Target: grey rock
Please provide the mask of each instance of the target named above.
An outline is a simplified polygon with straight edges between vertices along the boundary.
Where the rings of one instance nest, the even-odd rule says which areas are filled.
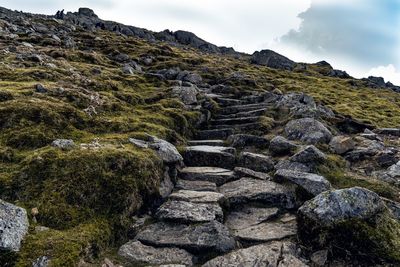
[[[188,141],[188,145],[191,146],[200,146],[204,145],[211,146],[223,146],[225,145],[225,141],[223,140],[190,140],[192,141]]]
[[[334,137],[333,137],[329,144],[330,147],[333,152],[340,155],[344,154],[349,151],[354,149],[355,148],[355,144],[351,137],[345,136],[336,136]]]
[[[226,217],[225,224],[230,230],[236,230],[245,229],[254,226],[271,219],[277,217],[279,213],[279,208],[269,208],[246,205],[237,207],[234,211],[229,213]]]
[[[67,139],[57,139],[53,141],[51,145],[54,147],[61,148],[59,149],[65,150],[69,150],[74,148],[75,146],[75,144],[73,140]]]
[[[253,170],[241,167],[236,167],[234,168],[235,176],[237,177],[241,177],[239,178],[245,177],[249,177],[264,180],[270,180],[271,177],[266,173],[253,171]]]
[[[46,93],[49,91],[41,84],[36,84],[35,87],[35,91],[39,93]]]
[[[185,105],[192,105],[197,103],[197,101],[198,89],[194,86],[176,86],[172,88],[172,92],[173,96],[179,97]]]
[[[290,188],[284,186],[271,181],[265,181],[256,179],[248,178],[242,178],[239,180],[227,183],[221,186],[219,190],[226,198],[230,204],[237,204],[251,202],[258,202],[268,204],[272,204],[288,208],[293,208],[295,205],[295,196],[294,191]]]
[[[166,198],[167,197],[170,195],[174,188],[174,184],[169,174],[169,169],[170,168],[166,167],[163,178],[160,183],[159,189],[159,193],[162,198]]]
[[[303,221],[310,221],[322,227],[330,227],[347,220],[355,219],[364,220],[372,217],[381,212],[385,209],[385,202],[375,193],[366,189],[358,187],[354,187],[352,188],[335,190],[324,192],[317,196],[313,199],[306,202],[299,209],[299,216],[303,218]],[[308,225],[304,225],[306,228]]]
[[[26,210],[20,207],[14,205],[10,203],[4,201],[0,199],[0,250],[11,251],[16,252],[20,250],[21,242],[27,233],[28,231],[29,223]]]
[[[122,71],[124,74],[131,75],[135,73],[135,72],[134,68],[127,64],[122,67]]]
[[[264,244],[262,244],[236,250],[225,255],[219,256],[205,263],[202,267],[236,267],[238,266],[245,267],[249,266],[254,267],[282,267],[286,266],[295,267],[306,267],[307,265],[302,262],[296,255],[296,250],[295,246],[292,242],[284,241],[286,242],[274,241]]]
[[[395,136],[400,137],[400,128],[378,128],[380,129],[375,129],[373,132],[378,134],[387,135]]]
[[[148,142],[141,140],[133,138],[129,138],[129,142],[136,146],[140,148],[148,148],[149,144],[148,146]]]
[[[298,152],[289,159],[292,161],[310,165],[323,162],[326,160],[326,155],[313,145],[310,145],[305,147]]]
[[[274,169],[274,163],[271,157],[265,155],[247,152],[241,152],[239,156],[238,162],[238,166],[250,169],[259,172],[268,172]]]
[[[234,135],[231,135],[227,140],[229,144],[233,147],[238,148],[251,147],[255,147],[260,149],[268,147],[269,143],[268,139],[262,137],[246,134],[238,134]]]
[[[196,191],[184,190],[180,190],[176,192],[175,192],[170,195],[170,199],[177,200],[192,202],[197,203],[219,203],[224,201],[224,195],[220,193],[216,192]]]
[[[48,267],[51,261],[47,256],[42,256],[38,258],[33,262],[32,267]]]
[[[384,198],[382,198],[386,205],[389,209],[394,218],[395,218],[400,221],[400,203]]]
[[[132,240],[120,247],[117,254],[126,259],[129,263],[138,264],[183,264],[187,266],[193,266],[193,255],[186,251],[182,249],[176,248],[158,248],[145,245],[141,242]]]
[[[210,252],[225,253],[235,248],[235,240],[224,225],[216,221],[206,223],[193,225],[177,224],[173,224],[164,222],[160,222],[150,225],[136,235],[136,239],[144,243],[156,246],[164,246],[168,247],[172,246],[181,248],[195,252]]]
[[[187,147],[183,153],[184,161],[187,166],[206,166],[228,168],[233,168],[235,163],[235,156],[232,154],[235,153],[235,149],[229,147],[207,146],[193,146],[191,147]]]
[[[316,174],[301,172],[290,170],[285,170],[281,169],[283,170],[278,170],[275,174],[275,179],[279,181],[283,180],[288,181],[297,185],[313,196],[315,196],[323,192],[331,189],[331,185],[329,181],[325,179],[325,177]]]
[[[271,50],[263,50],[261,51],[257,51],[252,55],[251,62],[255,64],[262,65],[272,68],[287,70],[293,70],[294,67],[296,63],[293,61]]]
[[[174,145],[164,140],[157,138],[153,136],[150,136],[150,139],[149,148],[153,149],[160,158],[166,163],[177,163],[182,161],[183,159],[182,157]]]
[[[298,146],[295,144],[289,141],[285,138],[281,136],[276,136],[271,140],[269,148],[270,152],[274,155],[285,155],[293,153],[297,148]]]
[[[331,132],[320,122],[312,118],[304,118],[300,119],[289,121],[285,127],[285,132],[289,140],[299,140],[306,143],[310,144],[325,143],[329,143],[332,138]]]
[[[180,178],[183,179],[193,181],[208,181],[214,183],[218,185],[222,185],[223,184],[234,179],[235,175],[233,171],[226,169],[215,167],[188,167],[181,170],[180,171]]]
[[[400,184],[400,161],[399,161],[395,164],[394,164],[387,169],[386,171],[376,172],[375,175],[380,179],[389,183],[390,183],[398,185]]]
[[[196,134],[196,138],[201,139],[225,139],[229,136],[233,134],[234,134],[234,129],[230,128],[225,128],[227,129],[206,130],[198,131]]]
[[[289,160],[281,160],[275,165],[275,169],[278,170],[284,169],[296,171],[305,172],[311,172],[312,168],[308,165],[303,164],[298,162],[293,162]]]
[[[179,179],[176,184],[175,188],[179,190],[183,190],[200,191],[213,191],[215,192],[217,190],[216,185],[214,182],[204,181],[194,181]]]
[[[221,208],[218,204],[214,203],[196,203],[183,201],[173,200],[174,201],[169,201],[160,206],[156,213],[156,218],[163,220],[168,220],[182,222],[194,223],[203,222],[207,222],[215,220],[222,222],[223,220],[223,212]]]
[[[325,266],[326,262],[327,262],[328,250],[320,250],[313,253],[310,258],[312,263],[316,266],[319,267],[321,266]]]

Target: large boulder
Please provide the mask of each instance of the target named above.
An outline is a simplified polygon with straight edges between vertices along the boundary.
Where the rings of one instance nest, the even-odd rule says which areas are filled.
[[[285,138],[281,136],[275,136],[270,142],[269,151],[274,155],[283,155],[290,154],[294,151],[295,151],[298,146]]]
[[[239,154],[238,166],[250,169],[259,172],[268,172],[274,169],[274,163],[271,157],[265,155],[247,152],[243,152]]]
[[[300,119],[289,121],[285,127],[285,132],[289,140],[299,140],[309,144],[325,143],[329,143],[332,138],[332,134],[322,123],[318,121],[313,118],[304,118]]]
[[[306,202],[298,211],[298,232],[300,240],[308,247],[319,248],[323,248],[330,247],[335,253],[339,247],[341,251],[346,250],[358,255],[364,255],[363,260],[370,258],[384,258],[399,263],[400,261],[400,223],[393,218],[389,212],[383,200],[375,193],[366,189],[357,187],[324,192],[311,200]]]
[[[254,52],[251,58],[251,62],[258,65],[263,65],[271,68],[287,70],[288,70],[292,71],[296,64],[295,62],[271,50],[261,50],[263,51],[258,51]]]
[[[184,104],[188,105],[192,105],[197,103],[197,98],[198,90],[195,86],[191,85],[193,86],[175,86],[172,88],[172,92],[173,96],[179,97]]]
[[[10,203],[0,200],[0,250],[7,251],[17,252],[20,250],[21,242],[27,233],[29,225],[29,223],[26,210],[20,207],[14,205]]]
[[[333,137],[329,144],[330,147],[333,152],[340,155],[344,154],[349,151],[354,149],[355,148],[355,144],[351,137],[345,136],[336,136],[334,137]]]

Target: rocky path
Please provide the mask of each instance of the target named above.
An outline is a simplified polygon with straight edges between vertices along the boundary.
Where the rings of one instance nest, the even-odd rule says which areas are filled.
[[[185,266],[199,265],[206,266],[307,266],[298,256],[299,251],[294,240],[297,231],[295,211],[297,206],[295,189],[292,184],[273,181],[268,172],[275,170],[275,161],[272,156],[262,153],[269,144],[268,140],[260,136],[247,134],[263,128],[261,116],[275,104],[268,94],[256,94],[243,97],[209,94],[222,108],[213,114],[207,125],[198,130],[195,140],[190,141],[182,154],[185,165],[179,172],[174,191],[153,215],[153,222],[140,230],[134,239],[121,247],[118,253],[133,263],[139,263],[155,266],[166,264],[179,264]],[[296,146],[283,138],[289,152]]]

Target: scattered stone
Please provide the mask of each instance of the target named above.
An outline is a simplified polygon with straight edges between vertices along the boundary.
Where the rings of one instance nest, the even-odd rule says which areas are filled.
[[[181,248],[198,253],[201,252],[210,252],[225,253],[235,248],[235,240],[224,225],[216,221],[206,223],[190,225],[178,224],[174,224],[163,222],[159,222],[150,225],[136,235],[136,239],[144,243],[156,246],[172,246]]]
[[[41,84],[36,84],[35,87],[35,91],[38,93],[46,93],[49,91]]]
[[[141,140],[140,140],[133,138],[129,138],[129,142],[138,147],[139,148],[148,148],[148,142]]]
[[[250,202],[259,202],[261,203],[278,205],[282,207],[291,208],[295,207],[295,196],[294,191],[290,188],[284,186],[271,181],[265,181],[256,179],[248,178],[242,178],[239,180],[227,183],[221,186],[219,190],[226,198],[230,204],[238,204]]]
[[[315,266],[320,267],[325,266],[325,265],[327,261],[328,254],[328,250],[321,250],[314,252],[311,256],[311,261]]]
[[[297,171],[304,172],[311,172],[312,168],[308,165],[303,164],[298,162],[293,162],[289,160],[281,160],[275,165],[275,169],[277,170],[281,170],[281,169]]]
[[[153,136],[150,136],[150,139],[149,148],[153,149],[162,160],[166,163],[175,163],[180,162],[184,159],[182,157],[174,145],[164,140],[157,138]]]
[[[331,185],[328,180],[327,180],[322,176],[316,174],[301,172],[290,170],[285,170],[281,169],[283,170],[278,170],[275,174],[275,178],[279,181],[288,181],[297,185],[313,196],[315,196],[323,192],[331,189]]]
[[[57,139],[53,141],[51,145],[54,147],[61,148],[59,149],[66,150],[70,150],[74,148],[75,146],[75,144],[73,140],[67,139]]]
[[[161,207],[157,210],[156,217],[162,220],[167,220],[190,223],[207,222],[215,220],[222,222],[223,220],[223,212],[221,208],[218,204],[214,203],[196,203],[183,201],[173,200],[174,201],[169,201],[160,206]]]
[[[269,148],[271,154],[276,155],[283,155],[292,154],[298,147],[297,145],[289,141],[285,138],[281,136],[276,136],[271,140]]]
[[[238,162],[238,166],[250,169],[259,172],[268,172],[274,169],[274,163],[271,157],[265,155],[247,152],[241,152],[239,156]]]
[[[329,144],[330,147],[333,152],[337,154],[342,155],[349,151],[354,149],[355,148],[355,144],[351,137],[343,136],[336,136],[334,137],[333,137]]]
[[[395,184],[398,185],[400,184],[400,161],[399,161],[395,164],[394,164],[387,169],[386,171],[376,172],[376,176],[380,179],[389,183]]]
[[[38,258],[33,262],[32,267],[48,267],[50,264],[51,260],[46,256],[42,256]]]
[[[176,184],[175,188],[179,190],[183,190],[200,191],[211,191],[215,192],[217,190],[216,185],[214,182],[204,181],[194,181],[179,179]]]
[[[234,179],[235,175],[233,171],[226,169],[215,167],[187,167],[180,170],[180,178],[185,180],[196,181],[208,181],[214,183],[219,186],[225,183]]]
[[[332,139],[332,135],[330,131],[320,122],[312,118],[301,118],[303,119],[298,119],[288,122],[285,128],[285,132],[289,140],[299,140],[306,143],[311,144],[324,143],[328,143]]]
[[[227,140],[229,144],[233,147],[238,148],[250,147],[265,148],[269,146],[269,142],[268,139],[262,137],[246,134],[237,134],[235,135],[231,135]]]
[[[0,250],[18,252],[21,246],[21,242],[27,233],[28,231],[29,223],[26,210],[20,207],[14,205],[10,203],[4,201],[0,199]]]
[[[235,176],[237,177],[241,177],[239,178],[245,177],[249,177],[264,180],[270,180],[271,177],[266,173],[253,171],[253,170],[241,167],[236,167],[234,168]]]
[[[139,241],[134,241],[132,240],[120,247],[118,254],[119,255],[127,260],[131,263],[136,264],[171,264],[175,263],[184,264],[189,266],[193,266],[193,256],[185,250],[176,248],[157,248],[145,245]]]
[[[313,145],[309,145],[304,148],[291,157],[290,158],[291,161],[296,162],[312,165],[313,164],[324,162],[326,159],[326,155]]]
[[[185,105],[192,105],[197,103],[197,99],[198,91],[197,87],[193,86],[176,86],[172,88],[172,92],[173,96],[179,97]]]
[[[195,191],[185,190],[180,190],[177,192],[175,192],[170,195],[170,199],[177,200],[186,201],[196,203],[219,203],[223,202],[224,198],[224,195],[220,193],[214,192]]]
[[[236,210],[229,213],[226,218],[225,224],[229,229],[233,230],[237,230],[244,229],[257,225],[261,223],[269,220],[278,216],[279,212],[279,208],[268,208],[246,205],[242,206],[239,206]]]

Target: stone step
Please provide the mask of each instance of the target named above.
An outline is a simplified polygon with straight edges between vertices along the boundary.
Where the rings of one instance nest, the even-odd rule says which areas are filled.
[[[232,114],[226,115],[216,115],[212,117],[215,119],[228,119],[244,117],[261,116],[265,114],[268,110],[268,108],[262,108],[260,109],[252,110],[250,111],[240,112]]]
[[[223,212],[221,207],[216,203],[202,203],[182,201],[177,200],[173,200],[164,203],[160,206],[155,215],[156,219],[167,221],[173,221],[183,223],[194,223],[214,221],[215,220],[221,222],[223,221]]]
[[[216,183],[207,181],[201,181],[193,180],[195,181],[180,179],[179,178],[175,186],[175,189],[180,190],[202,191],[209,191],[216,192],[217,190]]]
[[[242,204],[250,202],[259,202],[277,207],[281,207],[290,209],[295,207],[295,191],[294,187],[285,186],[271,181],[249,178],[241,178],[241,179],[227,183],[219,187],[218,189],[226,198],[228,203],[232,205]]]
[[[271,103],[261,102],[263,103],[251,104],[239,105],[226,107],[219,110],[218,113],[220,115],[227,115],[236,113],[241,112],[245,112],[257,110],[265,108],[270,108],[272,107]]]
[[[273,159],[269,156],[261,154],[254,153],[248,152],[241,152],[239,155],[237,165],[239,167],[250,169],[257,172],[262,172],[266,173],[273,170],[274,168],[274,163]]]
[[[240,230],[255,226],[266,221],[277,218],[279,214],[279,208],[273,207],[271,208],[252,205],[240,205],[226,215],[225,225],[232,231]]]
[[[231,169],[234,167],[236,159],[234,154],[236,150],[232,147],[210,146],[190,146],[185,148],[184,152],[182,154],[186,166],[193,167],[198,167],[205,166],[226,168]]]
[[[137,234],[136,239],[145,244],[160,247],[176,247],[184,249],[197,254],[200,253],[225,253],[234,249],[236,244],[234,239],[227,228],[222,224],[216,221],[212,221],[207,223],[195,224],[180,224],[165,222],[158,222],[148,226]]]
[[[180,190],[178,191],[173,193],[168,197],[172,200],[184,201],[196,203],[224,203],[225,199],[224,195],[220,193],[216,192],[202,191]]]
[[[211,130],[217,130],[224,129],[228,127],[231,127],[233,130],[234,128],[234,133],[238,133],[241,132],[241,133],[258,130],[264,132],[268,130],[267,127],[260,122],[257,122],[253,123],[240,124],[230,125],[211,125],[207,127]]]
[[[180,169],[179,176],[181,179],[193,181],[206,181],[214,183],[218,186],[235,179],[235,175],[233,171],[226,169],[214,167],[188,167],[181,170]]]
[[[225,141],[223,140],[190,140],[192,141],[188,141],[188,145],[191,146],[201,146],[205,145],[210,146],[223,146],[225,145]]]
[[[197,132],[195,136],[197,140],[207,140],[224,139],[228,138],[230,135],[234,134],[234,129],[230,127],[228,127],[224,129],[202,130]]]
[[[242,103],[242,101],[238,99],[226,98],[214,98],[214,99],[220,106],[221,107],[226,107],[230,106],[241,105]]]
[[[236,118],[222,119],[212,120],[209,122],[211,126],[212,125],[236,125],[253,123],[257,122],[260,120],[260,116],[254,116],[252,117],[242,117]]]

